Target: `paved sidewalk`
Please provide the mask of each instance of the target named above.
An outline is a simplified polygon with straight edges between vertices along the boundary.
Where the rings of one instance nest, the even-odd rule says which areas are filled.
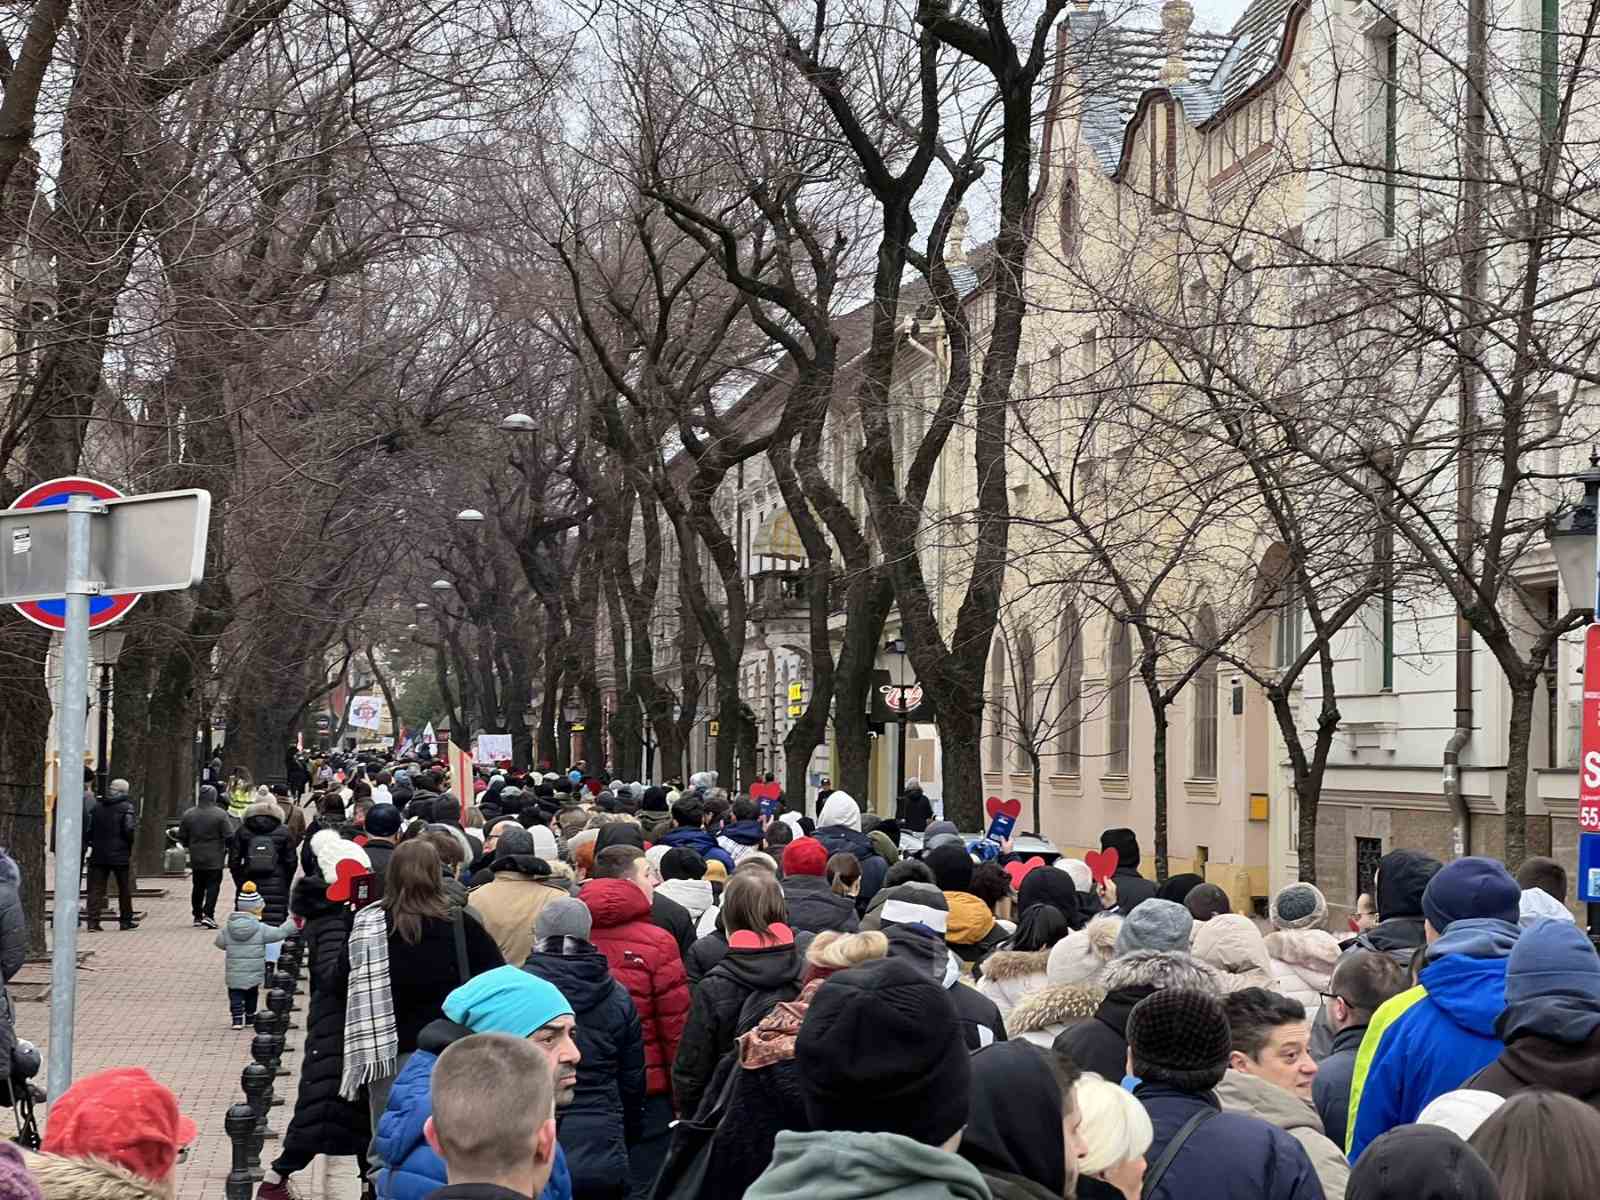
[[[200,1131],[186,1161],[178,1167],[179,1200],[219,1200],[231,1163],[231,1149],[222,1124],[228,1106],[244,1098],[239,1085],[253,1031],[232,1031],[223,979],[223,952],[213,947],[214,932],[191,927],[188,879],[157,877],[142,880],[142,886],[166,888],[163,898],[137,898],[135,907],[146,914],[139,930],[117,931],[113,915],[102,934],[80,933],[80,949],[89,952],[79,972],[74,1057],[74,1077],[113,1066],[141,1066],[176,1092],[182,1111],[194,1120]],[[17,999],[18,1033],[46,1051],[49,1004],[33,998],[49,980],[49,964],[28,964],[12,986]],[[353,1200],[359,1194],[352,1160],[336,1160],[326,1172],[320,1158],[312,1168],[293,1179],[300,1194],[320,1200]],[[287,1096],[286,1106],[273,1109],[268,1126],[280,1135],[288,1121],[297,1085],[303,1029],[292,1030],[285,1065],[293,1074],[277,1081],[278,1094]],[[232,886],[225,881],[219,916],[231,905]],[[278,1141],[268,1141],[263,1155],[268,1161],[277,1154]],[[10,1114],[0,1115],[0,1129],[12,1130]],[[294,1014],[295,1024],[303,1024],[304,1011]],[[305,1005],[304,990],[296,1002]]]

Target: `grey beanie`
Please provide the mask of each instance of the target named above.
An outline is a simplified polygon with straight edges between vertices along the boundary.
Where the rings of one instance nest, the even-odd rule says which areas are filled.
[[[213,804],[217,803],[218,797],[217,789],[208,784],[200,786],[198,797],[199,803],[202,805]]]
[[[509,827],[500,828],[497,833],[497,840],[493,854],[495,860],[515,855],[523,855],[532,856],[536,854],[533,837],[528,831],[519,825],[514,823]]]
[[[925,841],[939,835],[944,834],[958,835],[959,831],[953,822],[945,820],[931,822],[926,828],[924,834]]]
[[[551,900],[542,908],[536,920],[535,935],[539,939],[561,936],[587,941],[591,935],[592,917],[589,907],[579,900],[564,897]]]
[[[1282,930],[1321,927],[1326,916],[1327,906],[1324,896],[1315,886],[1307,883],[1293,883],[1281,889],[1273,899],[1270,912],[1271,922],[1274,928]]]
[[[1115,951],[1117,958],[1138,950],[1168,951],[1189,951],[1193,917],[1184,906],[1171,901],[1152,898],[1139,903],[1125,919],[1116,941]]]

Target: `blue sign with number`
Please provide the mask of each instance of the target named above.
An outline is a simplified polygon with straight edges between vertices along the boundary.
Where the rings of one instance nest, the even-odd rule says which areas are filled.
[[[1579,835],[1578,874],[1578,899],[1586,903],[1600,903],[1600,833],[1585,833]]]

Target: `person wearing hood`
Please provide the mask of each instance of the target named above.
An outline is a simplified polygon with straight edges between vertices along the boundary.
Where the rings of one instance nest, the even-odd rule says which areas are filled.
[[[651,921],[655,926],[671,935],[679,949],[680,956],[686,956],[696,940],[695,922],[686,908],[659,890],[660,878],[650,866],[652,874]],[[637,824],[627,821],[616,821],[600,827],[595,842],[595,856],[612,846],[632,846],[643,852],[645,848],[643,833]]]
[[[671,808],[673,828],[660,838],[661,843],[674,847],[683,846],[693,849],[708,861],[714,859],[721,862],[731,872],[736,865],[732,856],[718,844],[717,838],[704,827],[705,810],[702,800],[690,795],[684,795]]]
[[[1600,959],[1587,935],[1570,922],[1546,920],[1524,929],[1509,957],[1505,979],[1505,1007],[1495,1026],[1505,1048],[1496,1060],[1461,1085],[1507,1097],[1532,1088],[1560,1092],[1600,1110]]]
[[[795,930],[816,933],[827,931],[854,933],[860,928],[854,898],[836,894],[825,877],[830,854],[816,838],[797,838],[784,847],[782,859],[783,878],[781,886],[787,906],[790,926]]]
[[[353,914],[348,904],[328,899],[329,880],[337,880],[340,861],[350,860],[362,868],[371,868],[364,849],[330,831],[320,831],[313,847],[318,870],[295,881],[290,912],[302,921],[301,936],[305,948],[310,994],[299,1081],[293,1112],[282,1139],[280,1153],[267,1170],[256,1200],[291,1200],[288,1177],[310,1165],[315,1156],[354,1157],[363,1176],[371,1130],[368,1106],[363,1100],[347,1101],[340,1094],[349,971],[347,945]]]
[[[1342,957],[1332,973],[1323,1014],[1335,1031],[1330,1051],[1319,1060],[1312,1097],[1327,1136],[1341,1148],[1346,1144],[1352,1079],[1359,1048],[1376,1011],[1407,987],[1405,971],[1390,956],[1374,951],[1359,951]]]
[[[798,996],[808,936],[798,943],[787,921],[787,911],[781,886],[771,872],[748,869],[734,872],[723,894],[721,922],[728,939],[728,951],[694,989],[689,1013],[672,1071],[673,1093],[678,1113],[695,1114],[720,1061],[733,1047],[737,1037],[755,1025],[777,1003]]]
[[[1455,1133],[1438,1125],[1406,1125],[1380,1136],[1353,1166],[1346,1190],[1346,1200],[1500,1200],[1500,1188],[1494,1173],[1472,1147]]]
[[[963,979],[960,960],[952,953],[944,939],[949,916],[947,900],[935,885],[909,882],[884,891],[885,902],[875,914],[863,919],[863,926],[880,929],[889,940],[888,957],[910,960],[946,989],[956,1011],[966,1046],[973,1051],[1006,1038],[1005,1023],[996,1005]]]
[[[296,858],[280,805],[269,797],[255,801],[246,808],[241,826],[234,836],[230,853],[230,865],[236,885],[253,882],[265,905],[262,919],[269,925],[280,925],[288,916],[290,883],[296,871]]]
[[[554,1076],[557,1112],[574,1098],[580,1053],[573,1037],[575,1022],[572,1006],[554,985],[515,966],[502,966],[475,977],[453,990],[442,1005],[444,1016],[423,1029],[417,1049],[394,1080],[373,1141],[385,1165],[376,1178],[378,1200],[423,1200],[448,1181],[444,1162],[425,1136],[432,1114],[431,1077],[441,1054],[449,1047],[474,1034],[496,1033],[527,1041],[541,1051]],[[555,1166],[540,1200],[572,1200],[572,1185],[564,1154],[558,1146]]]
[[[176,1167],[181,1150],[193,1143],[198,1133],[195,1123],[180,1112],[175,1095],[141,1068],[114,1068],[82,1077],[52,1101],[39,1154],[23,1151],[20,1159],[38,1194],[49,1200],[173,1200],[177,1192]]]
[[[694,849],[679,847],[656,847],[647,853],[647,859],[657,848],[664,851],[657,859],[657,870],[662,882],[655,888],[656,894],[682,907],[697,930],[702,919],[715,906],[715,896],[711,884],[705,877],[707,866],[705,859]]]
[[[1377,866],[1374,888],[1378,915],[1378,924],[1344,944],[1345,953],[1355,949],[1375,950],[1388,954],[1403,966],[1408,966],[1414,953],[1426,944],[1423,896],[1430,881],[1441,868],[1439,861],[1421,852],[1401,849],[1385,854]]]
[[[1186,952],[1193,920],[1183,906],[1153,899],[1140,905],[1136,915],[1123,920],[1117,938],[1117,955],[1106,968],[1099,982],[1106,994],[1090,1020],[1070,1026],[1055,1039],[1054,1050],[1066,1054],[1083,1069],[1110,1079],[1122,1079],[1126,1073],[1128,1019],[1137,1004],[1159,990],[1182,988],[1220,994],[1223,986],[1216,970]]]
[[[607,848],[596,857],[593,877],[580,888],[579,897],[592,914],[591,942],[605,955],[614,978],[626,988],[638,1014],[644,1040],[646,1071],[646,1093],[640,1137],[630,1156],[630,1169],[635,1191],[652,1185],[667,1149],[668,1128],[673,1118],[671,1073],[690,1008],[689,987],[675,940],[650,921],[653,876],[643,852],[634,846],[620,845]]]
[[[1022,1042],[995,1044],[972,1054],[971,1111],[957,1153],[980,1170],[994,1200],[1059,1200],[1075,1195],[1079,1162],[1086,1152],[1074,1095],[1080,1072],[1069,1060]]]
[[[1100,850],[1116,849],[1119,862],[1109,881],[1115,886],[1116,904],[1118,912],[1125,917],[1144,901],[1155,897],[1158,889],[1155,881],[1146,879],[1137,872],[1142,858],[1136,832],[1127,828],[1112,828],[1103,831],[1100,841]]]
[[[1188,1200],[1194,1196],[1213,1200],[1320,1200],[1324,1192],[1308,1154],[1293,1136],[1271,1123],[1221,1105],[1214,1091],[1226,1076],[1232,1048],[1228,1018],[1220,999],[1212,992],[1168,987],[1142,1000],[1132,1011],[1127,1026],[1130,1073],[1140,1080],[1133,1093],[1150,1115],[1154,1136],[1146,1157],[1151,1165],[1143,1181],[1142,1195],[1150,1200]]]
[[[1323,894],[1310,883],[1293,883],[1280,890],[1273,898],[1269,909],[1272,931],[1265,935],[1264,942],[1273,976],[1278,982],[1278,990],[1301,1003],[1313,1023],[1318,1019],[1322,1004],[1322,996],[1328,989],[1332,971],[1341,954],[1338,940],[1325,928],[1327,905]]]
[[[936,884],[944,894],[950,912],[946,940],[954,954],[967,964],[979,964],[1010,935],[1008,931],[999,925],[989,905],[971,891],[975,864],[963,845],[942,845],[927,853],[923,860],[933,872]]]
[[[1552,920],[1575,923],[1575,918],[1566,905],[1542,889],[1536,887],[1523,889],[1519,905],[1519,923],[1525,928],[1543,920]]]
[[[467,902],[469,909],[476,914],[495,941],[506,963],[518,967],[526,961],[534,940],[534,928],[540,913],[546,905],[569,894],[564,882],[552,873],[549,863],[535,855],[533,838],[529,832],[514,824],[501,832],[496,844],[492,880],[469,891]]]
[[[1505,981],[1509,958],[1517,940],[1520,890],[1503,865],[1491,858],[1469,857],[1454,861],[1431,877],[1422,900],[1428,944],[1418,986],[1388,1001],[1373,1018],[1358,1054],[1351,1085],[1351,1118],[1347,1150],[1353,1162],[1380,1133],[1413,1121],[1430,1100],[1454,1088],[1496,1059],[1504,1048],[1495,1029],[1505,1005]]]
[[[107,794],[98,801],[90,813],[83,837],[87,852],[86,930],[101,931],[101,917],[108,880],[115,877],[119,896],[119,927],[124,930],[136,929],[139,924],[134,915],[130,863],[137,825],[136,808],[129,795],[129,785],[126,780],[115,779],[107,786]],[[285,909],[287,900],[287,884],[285,880],[282,901]],[[281,911],[275,920],[282,922]]]
[[[188,851],[192,876],[191,899],[193,927],[216,929],[215,910],[227,857],[228,844],[234,830],[227,814],[218,804],[218,794],[215,787],[208,784],[200,786],[197,804],[182,815],[176,832],[177,839]]]
[[[742,797],[733,801],[731,809],[732,820],[724,824],[716,836],[717,845],[729,855],[735,868],[744,856],[763,847],[765,834],[759,819],[760,809],[756,803],[746,798]]]
[[[829,855],[847,852],[856,855],[862,867],[861,889],[855,901],[858,914],[864,914],[882,886],[889,865],[874,846],[870,837],[861,831],[861,814],[859,806],[847,792],[833,791],[820,809],[812,836],[823,845]]]
[[[906,780],[904,792],[899,799],[896,815],[901,827],[911,832],[920,833],[924,832],[930,822],[934,820],[935,814],[932,802],[926,795],[919,779],[911,778]]]
[[[1293,1136],[1310,1156],[1327,1200],[1343,1200],[1350,1169],[1341,1148],[1328,1138],[1313,1104],[1313,1086],[1318,1066],[1309,1054],[1309,1026],[1305,1009],[1297,1000],[1264,989],[1252,988],[1231,993],[1224,1000],[1232,1043],[1228,1070],[1214,1091],[1223,1110],[1256,1116]]]
[[[794,1044],[808,1129],[777,1133],[771,1165],[745,1193],[749,1200],[783,1200],[802,1195],[811,1200],[865,1200],[869,1197],[916,1197],[920,1200],[990,1200],[991,1194],[979,1169],[955,1153],[971,1111],[972,1067],[948,993],[914,965],[891,957],[838,972],[824,982],[811,1002]]]
[[[1249,988],[1278,989],[1262,934],[1251,919],[1241,914],[1225,914],[1196,925],[1190,947],[1195,956],[1215,968],[1222,977],[1222,991],[1228,992]]]
[[[252,882],[247,881],[236,898],[236,908],[216,935],[214,946],[225,951],[225,984],[229,998],[232,1028],[241,1030],[256,1011],[260,988],[265,980],[268,945],[281,942],[296,931],[292,919],[275,926],[266,926],[261,919],[264,903]]]
[[[1050,952],[1055,944],[1069,932],[1067,920],[1055,906],[1040,901],[1022,910],[1015,935],[983,961],[983,973],[976,986],[979,992],[994,1001],[1003,1018],[1009,1018],[1009,1014],[1028,996],[1048,986],[1047,969]]]
[[[643,1032],[638,1013],[625,988],[612,977],[608,961],[591,943],[592,915],[581,901],[563,897],[545,905],[538,915],[533,949],[523,969],[552,983],[572,1005],[576,1020],[575,1038],[580,1055],[574,1099],[560,1112],[559,1135],[571,1173],[574,1200],[621,1200],[629,1191],[629,1148],[639,1141],[645,1095],[645,1058]]]

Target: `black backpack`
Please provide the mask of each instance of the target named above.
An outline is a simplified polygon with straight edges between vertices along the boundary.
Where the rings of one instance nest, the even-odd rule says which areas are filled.
[[[250,840],[245,858],[247,872],[251,874],[270,874],[276,872],[278,859],[276,840],[270,835],[253,835]]]

